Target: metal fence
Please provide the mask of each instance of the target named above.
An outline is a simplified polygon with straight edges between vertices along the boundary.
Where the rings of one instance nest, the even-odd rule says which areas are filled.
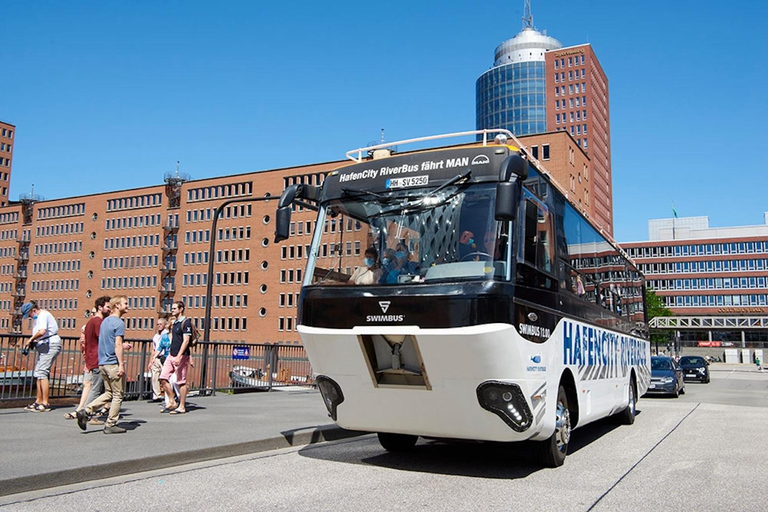
[[[275,387],[313,384],[311,366],[302,346],[237,343],[200,342],[192,352],[191,364],[187,376],[189,391],[201,394],[213,394],[217,391],[254,390],[268,390]],[[0,335],[0,401],[35,397],[36,390],[33,372],[38,352],[31,350],[28,355],[22,355],[21,346],[28,340],[28,336],[10,335]],[[80,395],[83,380],[84,362],[78,337],[62,337],[62,350],[51,369],[50,380],[50,398],[75,397]],[[147,369],[152,350],[152,340],[134,340],[126,340],[134,345],[126,353],[126,399],[152,398],[151,375]],[[12,340],[16,341],[16,347],[12,347]]]

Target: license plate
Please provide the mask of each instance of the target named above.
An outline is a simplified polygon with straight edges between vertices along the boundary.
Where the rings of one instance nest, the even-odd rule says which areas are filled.
[[[417,176],[398,178],[391,178],[387,180],[387,188],[401,188],[419,186],[424,186],[428,185],[429,178],[426,174],[422,176]]]
[[[689,373],[685,375],[688,377],[697,377],[697,374],[693,373]]]

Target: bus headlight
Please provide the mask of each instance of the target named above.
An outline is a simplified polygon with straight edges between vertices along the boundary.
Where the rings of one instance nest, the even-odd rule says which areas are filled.
[[[487,381],[480,384],[476,390],[478,401],[481,407],[497,415],[515,431],[522,432],[530,428],[532,421],[532,415],[521,389],[517,384],[494,381]]]
[[[337,416],[337,406],[344,401],[344,397],[340,387],[335,381],[328,377],[323,375],[316,376],[316,382],[321,394],[326,407],[331,418],[336,422]]]

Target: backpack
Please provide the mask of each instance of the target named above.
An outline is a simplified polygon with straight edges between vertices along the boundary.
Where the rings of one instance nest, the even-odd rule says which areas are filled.
[[[191,334],[189,343],[188,348],[192,349],[196,347],[201,337],[201,333],[193,322],[191,318],[186,319],[190,323],[191,329]]]

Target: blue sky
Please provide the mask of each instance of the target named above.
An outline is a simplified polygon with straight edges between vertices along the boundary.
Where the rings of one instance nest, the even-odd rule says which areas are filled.
[[[196,179],[343,159],[345,151],[378,140],[384,127],[387,141],[475,128],[475,79],[492,65],[495,46],[520,32],[523,0],[346,2],[169,1],[67,2],[13,0],[2,4],[0,120],[17,125],[10,199],[31,191],[50,199],[159,184],[180,160],[181,171]],[[768,39],[763,24],[768,17],[768,3],[750,0],[712,1],[532,0],[535,25],[567,46],[591,42],[610,81],[615,237],[618,241],[647,240],[647,219],[671,217],[673,201],[679,216],[709,216],[711,227],[761,224],[768,208],[767,101],[759,86],[768,83]]]

